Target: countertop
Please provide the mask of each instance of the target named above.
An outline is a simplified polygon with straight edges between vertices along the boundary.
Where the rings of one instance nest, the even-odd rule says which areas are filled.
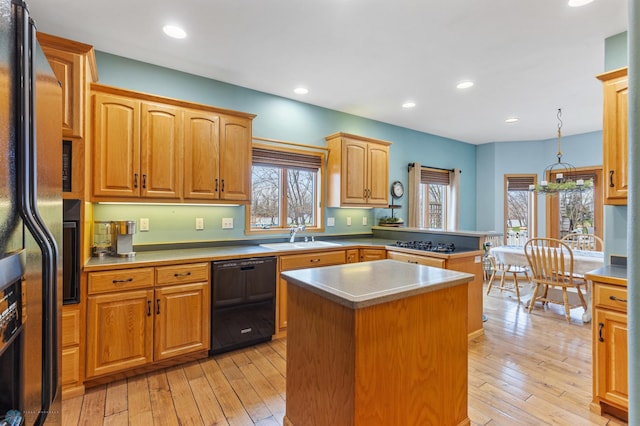
[[[133,267],[156,266],[164,264],[173,264],[197,262],[204,262],[252,257],[277,256],[287,254],[293,254],[335,250],[351,248],[368,248],[375,247],[391,249],[408,253],[443,258],[451,258],[472,255],[482,255],[482,251],[461,248],[452,253],[436,253],[395,247],[396,240],[380,238],[345,238],[343,239],[326,239],[339,245],[330,247],[288,250],[275,250],[262,247],[258,244],[248,244],[226,245],[195,248],[182,248],[146,251],[137,251],[135,256],[130,258],[122,258],[110,256],[98,257],[91,257],[84,266],[84,271],[90,272],[114,269],[123,269]]]
[[[415,295],[451,287],[469,282],[474,279],[474,275],[470,274],[387,259],[367,262],[305,269],[284,272],[280,274],[290,283],[300,286],[326,298],[349,308],[357,309],[404,298]]]
[[[627,268],[623,266],[608,265],[591,271],[585,274],[586,278],[593,281],[598,281],[627,286]]]

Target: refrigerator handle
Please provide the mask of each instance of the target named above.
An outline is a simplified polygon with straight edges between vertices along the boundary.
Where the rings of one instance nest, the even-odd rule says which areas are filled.
[[[20,101],[21,119],[19,126],[19,147],[21,170],[18,180],[19,208],[24,223],[42,252],[43,339],[42,344],[43,355],[42,362],[43,374],[41,410],[34,424],[40,425],[44,423],[52,403],[56,396],[59,372],[58,367],[58,330],[57,326],[58,308],[57,280],[58,248],[54,237],[40,216],[36,201],[38,192],[37,177],[36,127],[35,106],[33,100],[35,89],[35,76],[34,55],[36,43],[35,27],[25,8],[17,6],[16,10],[17,26],[16,41],[21,44],[23,53],[18,60],[19,74],[22,80]]]

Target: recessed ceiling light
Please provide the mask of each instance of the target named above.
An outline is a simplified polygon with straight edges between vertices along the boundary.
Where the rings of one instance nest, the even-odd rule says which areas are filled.
[[[569,0],[567,4],[571,7],[580,7],[590,3],[594,1],[592,0]]]
[[[471,81],[467,81],[462,81],[458,83],[456,87],[459,89],[466,89],[471,87],[475,84]]]
[[[182,39],[186,37],[187,35],[185,31],[181,28],[173,25],[165,25],[163,28],[164,33],[170,37],[178,39]]]
[[[414,102],[410,102],[410,101],[402,104],[402,107],[406,109],[414,108],[416,105],[416,103]]]
[[[505,123],[514,123],[519,121],[519,118],[515,117],[511,117],[506,119],[505,118]]]
[[[297,94],[303,95],[308,93],[308,89],[303,87],[298,87],[294,89],[294,92]]]

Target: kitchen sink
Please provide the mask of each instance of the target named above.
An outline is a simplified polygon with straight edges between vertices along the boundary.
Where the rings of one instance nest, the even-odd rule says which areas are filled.
[[[289,243],[291,242],[280,243],[260,244],[260,246],[266,248],[276,250],[288,250],[307,249],[322,248],[339,246],[341,244],[324,241],[310,241],[308,242],[299,242]]]

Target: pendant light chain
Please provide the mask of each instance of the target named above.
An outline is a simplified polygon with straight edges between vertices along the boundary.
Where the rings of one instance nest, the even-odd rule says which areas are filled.
[[[561,108],[559,108],[558,111],[557,115],[558,121],[558,129],[557,133],[558,135],[558,151],[557,153],[558,163],[561,163],[562,154],[561,147],[561,135],[562,121],[561,117],[562,115]]]

